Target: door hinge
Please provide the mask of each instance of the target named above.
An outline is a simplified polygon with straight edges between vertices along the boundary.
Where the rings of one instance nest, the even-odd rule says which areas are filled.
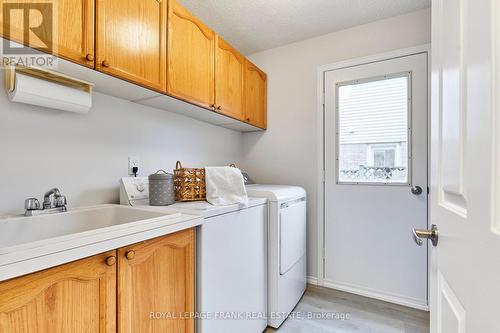
[[[326,181],[326,172],[324,169],[322,172],[322,182],[325,183]]]
[[[323,248],[322,251],[322,257],[324,261],[325,259],[325,248]]]

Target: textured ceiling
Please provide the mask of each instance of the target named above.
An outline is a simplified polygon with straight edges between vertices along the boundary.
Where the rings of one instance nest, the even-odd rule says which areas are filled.
[[[249,54],[347,28],[429,7],[431,0],[177,0],[184,6],[243,53]]]

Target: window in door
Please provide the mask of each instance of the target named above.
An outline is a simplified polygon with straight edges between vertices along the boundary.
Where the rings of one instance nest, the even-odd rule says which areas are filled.
[[[355,184],[366,183],[387,184],[408,184],[410,171],[410,138],[411,128],[409,120],[411,117],[410,112],[411,98],[410,94],[411,72],[406,72],[378,77],[339,83],[336,85],[337,133],[337,155],[338,183]]]

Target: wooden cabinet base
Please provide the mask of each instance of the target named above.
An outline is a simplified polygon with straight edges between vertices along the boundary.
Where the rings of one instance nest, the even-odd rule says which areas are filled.
[[[189,229],[108,252],[0,283],[0,333],[87,333],[91,332],[100,333],[164,333],[194,333],[194,318],[188,314],[194,313],[195,273],[194,250],[195,234],[194,229]]]
[[[195,311],[194,304],[194,229],[184,231],[150,240],[123,248],[118,251],[118,325],[121,333],[133,333],[137,332],[160,333],[166,332],[179,333],[194,333],[194,319],[186,315]]]
[[[59,333],[97,332],[112,333],[116,332],[116,265],[108,265],[106,258],[115,256],[115,251],[102,254],[0,283],[0,333],[28,332]]]

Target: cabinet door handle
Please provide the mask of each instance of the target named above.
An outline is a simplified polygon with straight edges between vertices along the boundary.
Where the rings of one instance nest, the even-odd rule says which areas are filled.
[[[125,256],[128,260],[132,260],[135,256],[135,251],[131,250],[129,252],[128,250],[125,254]]]
[[[250,118],[246,118],[246,121],[250,121],[251,119]]]
[[[94,60],[94,56],[91,54],[87,54],[86,56],[86,60],[89,61],[93,61]]]
[[[209,106],[211,107],[209,108],[214,108],[215,109],[216,108],[215,104],[213,104]]]
[[[217,110],[221,110],[223,108],[221,106],[217,106]]]
[[[113,266],[116,262],[116,257],[114,256],[111,256],[107,257],[105,261],[107,266]]]
[[[110,65],[108,61],[107,60],[103,60],[105,61],[102,61],[102,66],[105,67],[109,67]]]

